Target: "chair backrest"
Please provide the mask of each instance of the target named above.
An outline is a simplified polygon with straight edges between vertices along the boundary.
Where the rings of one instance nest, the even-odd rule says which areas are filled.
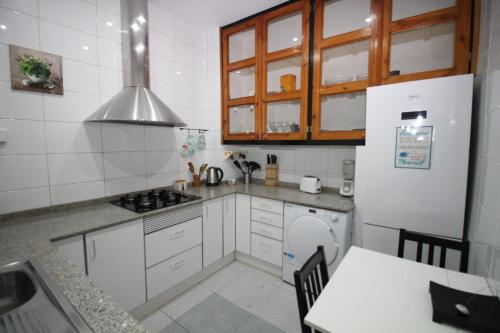
[[[434,259],[434,253],[435,247],[440,248],[439,266],[444,268],[446,264],[446,257],[448,249],[459,251],[461,256],[460,261],[460,271],[466,273],[468,268],[469,246],[469,241],[457,241],[423,234],[400,229],[398,251],[398,257],[403,258],[404,254],[405,241],[412,241],[417,243],[417,261],[422,263],[422,258],[423,244],[427,244],[429,246],[427,258],[427,262],[429,265],[433,265]]]
[[[307,261],[302,267],[302,268],[294,273],[294,278],[298,304],[302,333],[311,333],[312,329],[308,326],[304,324],[304,318],[326,285],[329,279],[324,250],[323,246],[318,246],[317,250]]]

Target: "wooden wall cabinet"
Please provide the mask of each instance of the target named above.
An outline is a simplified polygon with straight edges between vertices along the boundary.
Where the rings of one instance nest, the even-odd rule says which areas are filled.
[[[223,141],[268,141],[333,142],[364,142],[366,89],[370,86],[468,73],[470,65],[469,57],[471,33],[471,0],[299,0],[290,2],[234,25],[221,29],[222,47],[222,69]],[[252,47],[242,47],[243,56],[235,57],[239,35],[253,31]],[[288,75],[295,79],[295,83],[285,89],[279,80]],[[314,43],[308,43],[311,34]],[[312,67],[312,78],[308,77]],[[310,34],[312,25],[315,30]]]

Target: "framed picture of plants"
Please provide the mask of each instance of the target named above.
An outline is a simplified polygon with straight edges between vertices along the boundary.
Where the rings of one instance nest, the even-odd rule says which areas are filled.
[[[12,89],[47,93],[52,94],[63,95],[64,90],[63,85],[62,62],[62,57],[56,55],[22,47],[14,45],[9,45],[10,57],[10,63],[11,83]]]

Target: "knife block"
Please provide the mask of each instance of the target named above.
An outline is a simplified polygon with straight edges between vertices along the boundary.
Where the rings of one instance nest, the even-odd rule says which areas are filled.
[[[277,164],[269,164],[267,165],[266,166],[266,173],[265,184],[269,186],[277,186],[279,181],[279,169]]]

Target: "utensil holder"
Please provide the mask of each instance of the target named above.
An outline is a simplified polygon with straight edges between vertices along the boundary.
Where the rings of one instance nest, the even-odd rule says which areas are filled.
[[[251,182],[251,175],[247,173],[248,174],[244,174],[244,183],[246,184],[250,184]]]
[[[193,175],[193,181],[192,183],[193,187],[200,187],[201,185],[201,179],[200,175]]]
[[[277,164],[269,164],[267,165],[266,166],[266,173],[265,184],[269,186],[277,186],[279,181],[279,168]]]

